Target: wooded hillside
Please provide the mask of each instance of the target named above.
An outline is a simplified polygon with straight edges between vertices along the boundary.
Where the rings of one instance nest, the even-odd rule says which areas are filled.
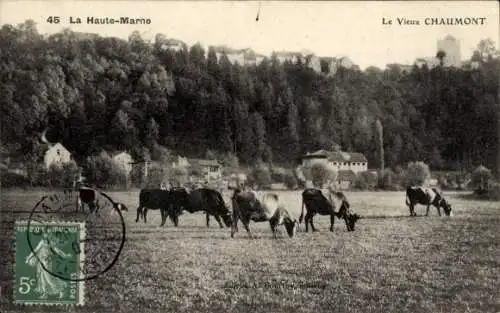
[[[292,165],[302,153],[322,149],[330,149],[337,143],[345,150],[365,153],[371,167],[379,164],[375,143],[375,121],[379,118],[384,128],[383,137],[386,168],[417,160],[425,161],[434,169],[448,169],[483,165],[495,169],[498,145],[497,116],[499,100],[498,88],[500,65],[498,54],[490,40],[480,41],[472,59],[479,62],[477,70],[438,67],[431,69],[414,67],[411,73],[403,73],[396,67],[383,70],[373,67],[363,71],[340,68],[332,78],[315,72],[303,64],[279,63],[272,57],[255,66],[232,65],[224,55],[218,61],[213,47],[206,52],[198,44],[177,52],[161,48],[166,36],[158,34],[152,43],[145,42],[137,31],[131,34],[128,41],[88,34],[75,33],[69,30],[45,37],[39,34],[34,23],[29,21],[19,26],[3,25],[0,31],[0,73],[1,139],[4,150],[24,156],[27,160],[39,157],[38,134],[48,127],[48,140],[62,142],[78,160],[102,150],[130,150],[137,159],[145,147],[152,151],[159,145],[188,156],[203,156],[207,149],[236,154],[242,163],[252,164],[260,160]]]

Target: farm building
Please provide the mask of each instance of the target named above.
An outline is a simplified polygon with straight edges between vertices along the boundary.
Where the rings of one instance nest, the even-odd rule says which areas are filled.
[[[315,163],[319,162],[329,164],[340,171],[346,170],[354,172],[354,174],[368,170],[368,163],[366,158],[363,154],[355,152],[351,152],[335,151],[332,152],[324,150],[319,150],[315,152],[308,153],[302,157],[302,166],[306,167],[310,166]]]
[[[207,181],[211,181],[218,180],[222,179],[222,165],[216,160],[210,160],[190,158],[187,159],[189,171],[197,173],[200,176]]]
[[[65,163],[67,163],[71,161],[71,154],[61,143],[57,143],[54,145],[49,147],[46,151],[44,155],[44,163],[46,167],[47,168],[48,168],[53,164],[59,165],[59,166]]]

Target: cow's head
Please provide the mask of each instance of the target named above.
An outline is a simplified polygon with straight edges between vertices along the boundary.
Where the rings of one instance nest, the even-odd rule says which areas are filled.
[[[355,229],[355,225],[356,223],[361,217],[356,213],[353,214],[349,213],[346,218],[345,220],[348,231],[354,231]]]
[[[225,213],[227,214],[222,214],[221,216],[225,225],[227,226],[225,227],[232,227],[233,220],[232,219],[232,214],[229,212]]]
[[[116,203],[116,208],[121,211],[127,211],[128,213],[128,208],[122,203]]]
[[[287,232],[290,238],[294,238],[293,237],[299,224],[298,220],[296,219],[290,220],[292,219],[285,219],[284,224]]]
[[[451,204],[450,204],[443,198],[442,198],[439,203],[439,205],[444,211],[447,216],[452,216],[452,209]]]

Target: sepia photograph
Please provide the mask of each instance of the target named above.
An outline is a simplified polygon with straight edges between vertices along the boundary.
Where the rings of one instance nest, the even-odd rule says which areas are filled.
[[[0,313],[183,312],[500,313],[500,10],[498,1],[137,1],[3,0],[0,4]]]

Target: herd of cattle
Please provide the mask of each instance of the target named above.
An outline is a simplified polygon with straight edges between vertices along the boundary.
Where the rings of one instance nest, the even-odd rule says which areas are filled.
[[[356,222],[362,217],[352,211],[349,203],[342,192],[331,190],[324,191],[312,188],[305,189],[302,193],[302,201],[301,214],[298,220],[293,218],[286,209],[286,205],[276,193],[266,193],[260,196],[255,191],[236,188],[229,188],[234,192],[231,198],[232,210],[226,204],[220,192],[209,188],[190,189],[183,187],[169,189],[142,189],[139,195],[136,222],[142,218],[146,224],[148,210],[159,210],[161,214],[161,227],[165,224],[167,216],[177,228],[179,221],[179,217],[185,211],[190,213],[205,212],[207,228],[211,214],[223,229],[224,225],[231,228],[231,238],[238,230],[238,222],[240,219],[249,236],[252,237],[249,226],[250,222],[269,222],[273,234],[276,239],[276,229],[278,225],[284,225],[289,237],[293,237],[298,226],[305,220],[305,230],[307,233],[310,225],[313,232],[317,230],[313,223],[313,218],[316,214],[330,216],[330,231],[334,231],[334,223],[335,217],[344,220],[348,231],[354,231]],[[452,207],[435,188],[413,187],[408,187],[406,191],[406,204],[409,208],[411,216],[416,216],[415,205],[420,204],[427,206],[426,213],[427,217],[431,205],[435,206],[440,217],[442,207],[447,217],[452,215]],[[115,210],[128,211],[128,209],[124,204],[116,202],[103,192],[87,187],[80,187],[77,209],[84,210],[83,204],[87,205],[91,213],[99,211],[99,206],[96,200],[96,194],[99,193],[111,202]]]

